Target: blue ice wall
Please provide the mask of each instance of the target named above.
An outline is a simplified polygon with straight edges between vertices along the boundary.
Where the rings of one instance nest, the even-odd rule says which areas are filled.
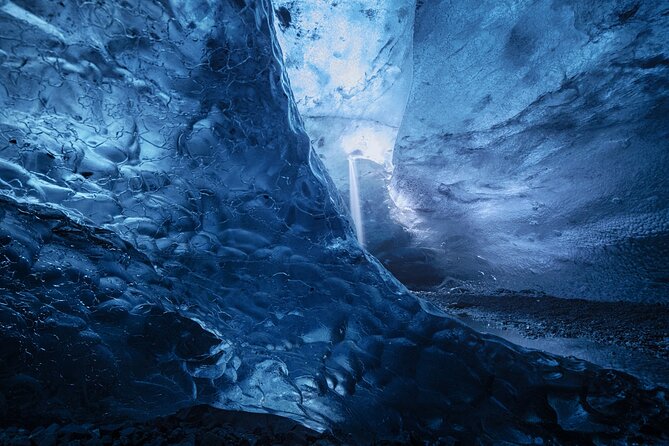
[[[438,285],[488,291],[498,288],[542,290],[559,296],[595,299],[667,302],[669,291],[669,137],[669,16],[666,2],[608,1],[472,1],[419,1],[414,36],[414,83],[395,153],[392,191],[400,222],[411,230],[412,241],[398,247],[415,254],[397,262],[401,278],[413,286]]]
[[[478,335],[414,298],[357,245],[334,188],[313,155],[290,95],[272,25],[271,5],[266,1],[137,1],[69,2],[4,1],[0,3],[1,98],[0,123],[0,423],[46,423],[56,420],[99,421],[166,414],[184,406],[206,403],[225,408],[277,413],[322,430],[332,429],[342,438],[369,444],[373,439],[442,438],[445,442],[476,437],[485,442],[531,442],[537,439],[666,439],[667,397],[660,389],[648,389],[633,378],[576,361],[517,349],[499,340]]]

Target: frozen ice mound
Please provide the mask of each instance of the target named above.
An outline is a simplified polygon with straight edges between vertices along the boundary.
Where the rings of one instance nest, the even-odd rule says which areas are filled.
[[[576,361],[518,349],[498,339],[481,336],[413,297],[356,243],[336,191],[312,152],[285,78],[269,1],[123,1],[99,2],[0,1],[0,57],[2,79],[0,121],[0,413],[5,424],[153,417],[204,402],[222,408],[279,414],[320,430],[330,429],[354,441],[405,439],[410,434],[449,441],[477,437],[486,442],[530,443],[539,438],[649,441],[667,436],[667,402],[664,390],[646,388],[633,378]]]

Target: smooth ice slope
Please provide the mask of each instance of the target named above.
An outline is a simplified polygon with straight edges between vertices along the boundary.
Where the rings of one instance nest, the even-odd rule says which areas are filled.
[[[105,2],[0,2],[1,100],[0,125],[0,402],[1,424],[49,423],[55,419],[86,421],[152,416],[199,403],[244,410],[278,413],[320,429],[333,429],[367,445],[374,438],[405,439],[410,431],[423,438],[462,439],[480,438],[483,443],[529,443],[540,437],[572,442],[623,439],[645,442],[667,436],[667,400],[662,390],[644,389],[636,379],[574,361],[515,349],[496,339],[484,337],[433,311],[409,294],[357,246],[334,188],[313,156],[286,84],[268,1],[127,1]]]
[[[393,194],[399,219],[413,234],[403,249],[421,250],[428,256],[400,262],[397,276],[414,286],[443,285],[483,290],[532,288],[560,296],[666,302],[669,291],[669,102],[669,10],[666,2],[608,1],[496,1],[419,1],[415,27],[413,88],[395,152]],[[422,280],[416,276],[431,267],[432,274]]]

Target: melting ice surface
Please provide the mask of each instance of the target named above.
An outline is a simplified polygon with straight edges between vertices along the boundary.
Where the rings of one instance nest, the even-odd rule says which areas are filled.
[[[643,388],[636,379],[574,360],[518,349],[500,340],[479,335],[413,297],[358,246],[336,189],[311,149],[288,87],[268,1],[185,1],[34,2],[17,0],[0,2],[0,100],[0,354],[0,411],[4,423],[49,423],[53,419],[86,421],[161,415],[199,402],[226,408],[277,413],[365,444],[377,438],[403,439],[412,432],[421,437],[449,440],[477,437],[484,442],[529,443],[538,439],[634,439],[645,442],[667,435],[667,400],[662,390]]]

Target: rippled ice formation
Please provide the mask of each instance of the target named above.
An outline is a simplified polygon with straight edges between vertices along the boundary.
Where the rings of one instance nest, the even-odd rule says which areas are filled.
[[[650,441],[667,433],[667,400],[662,390],[645,388],[635,379],[579,362],[512,347],[497,339],[484,337],[443,316],[412,296],[357,245],[335,189],[312,153],[285,79],[268,1],[142,1],[72,2],[0,1],[1,108],[0,113],[0,409],[4,423],[50,422],[55,419],[98,420],[159,415],[200,402],[226,408],[279,413],[316,428],[348,433],[364,443],[373,438],[401,438],[411,431],[427,438],[480,438],[485,442],[531,442],[537,437],[569,440],[628,438]]]

